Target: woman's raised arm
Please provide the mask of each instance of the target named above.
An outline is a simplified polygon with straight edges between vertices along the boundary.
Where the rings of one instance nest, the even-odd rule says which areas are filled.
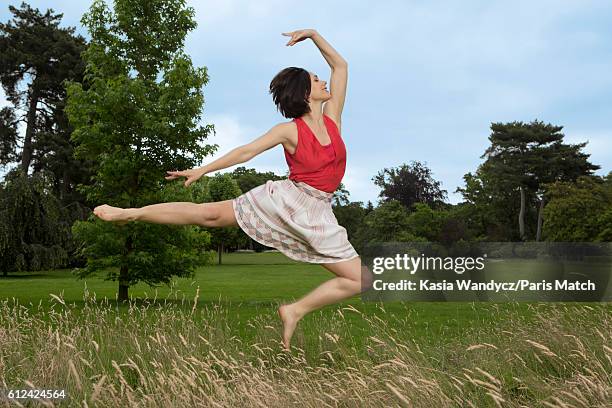
[[[315,44],[319,49],[331,68],[330,91],[331,98],[326,101],[323,109],[323,113],[333,119],[340,130],[341,126],[341,118],[346,96],[346,92],[348,80],[348,64],[342,57],[316,30],[310,29],[306,29],[281,34],[292,37],[287,44],[289,46],[294,44],[307,38],[311,38]]]
[[[320,51],[330,67],[333,69],[345,67],[347,66],[347,62],[343,58],[315,29],[304,29],[302,30],[298,30],[281,34],[292,37],[286,45],[291,46],[307,38],[311,38]]]

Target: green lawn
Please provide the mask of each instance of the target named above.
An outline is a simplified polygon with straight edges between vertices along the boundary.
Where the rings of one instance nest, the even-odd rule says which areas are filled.
[[[260,315],[272,312],[279,304],[298,298],[334,275],[318,265],[295,262],[278,252],[265,253],[238,253],[224,254],[222,265],[212,265],[198,269],[194,278],[174,278],[172,288],[165,285],[156,288],[140,283],[130,288],[128,295],[138,301],[156,298],[158,302],[171,301],[191,308],[199,286],[198,307],[223,303],[235,329],[241,336],[249,337],[248,321]],[[341,302],[340,306],[350,304],[369,314],[375,315],[384,309],[386,319],[393,317],[400,319],[409,317],[414,339],[430,342],[446,341],[461,336],[463,331],[485,326],[495,323],[490,312],[491,304],[464,302],[387,302],[380,304],[362,301],[360,296]],[[117,290],[117,281],[104,281],[102,275],[79,280],[71,274],[71,270],[55,270],[42,272],[14,273],[0,280],[0,298],[16,298],[21,305],[38,305],[41,300],[44,307],[54,302],[49,294],[61,296],[65,302],[79,306],[83,305],[85,288],[99,300],[106,298],[114,303]],[[522,303],[502,303],[494,305],[498,312],[529,317],[533,309]],[[308,316],[301,322],[300,327],[306,333],[316,332],[316,320],[311,319],[313,315],[323,318],[335,312],[338,306],[328,306]],[[364,333],[354,333],[357,338],[368,333],[363,320],[349,314],[353,329]],[[120,305],[120,311],[128,308]]]

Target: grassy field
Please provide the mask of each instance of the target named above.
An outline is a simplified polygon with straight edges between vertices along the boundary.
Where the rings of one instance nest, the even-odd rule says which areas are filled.
[[[201,268],[192,279],[176,279],[171,287],[150,288],[143,284],[130,288],[131,304],[119,306],[114,300],[118,284],[93,277],[78,281],[67,270],[17,274],[0,280],[0,389],[47,388],[67,390],[69,399],[48,401],[49,406],[256,406],[267,407],[310,406],[527,407],[538,406],[605,407],[612,398],[612,321],[610,304],[484,303],[403,302],[365,303],[357,297],[305,316],[294,335],[292,354],[280,350],[280,323],[275,312],[278,305],[297,298],[332,275],[320,266],[294,262],[277,253],[224,255],[224,265]]]
[[[151,288],[143,282],[130,288],[129,294],[137,303],[155,299],[159,302],[172,302],[178,305],[187,304],[191,308],[198,289],[198,307],[213,304],[223,304],[238,329],[243,329],[249,320],[263,314],[272,314],[280,304],[297,299],[319,284],[331,278],[332,274],[320,266],[295,262],[278,252],[225,254],[222,265],[212,265],[197,271],[194,278],[179,278],[174,280],[171,286],[163,285],[158,288]],[[77,280],[68,269],[42,272],[27,272],[14,274],[0,280],[0,298],[15,299],[24,306],[40,304],[44,307],[51,304],[53,299],[50,294],[60,295],[64,302],[78,306],[76,310],[83,306],[85,292],[99,300],[107,299],[113,303],[116,298],[117,282],[102,280],[103,276]],[[412,302],[408,308],[406,303],[395,302],[383,305],[391,315],[397,312],[405,317],[407,308],[413,319],[412,333],[415,338],[442,340],[446,337],[461,336],[462,331],[471,327],[491,325],[494,321],[489,313],[471,303],[430,303]],[[368,313],[375,313],[381,308],[377,303],[364,303],[358,296],[339,304],[356,306]],[[498,307],[512,314],[531,315],[531,309],[528,304],[506,304],[500,303]],[[319,315],[332,315],[337,307],[331,306],[320,310]],[[308,316],[301,323],[300,327],[309,331]],[[127,305],[116,305],[119,310],[126,311]],[[363,323],[360,319],[356,319],[355,324]]]

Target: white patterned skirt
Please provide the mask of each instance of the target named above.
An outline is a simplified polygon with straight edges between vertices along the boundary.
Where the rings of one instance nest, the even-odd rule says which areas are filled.
[[[298,182],[288,179],[270,180],[232,200],[233,207],[238,224],[245,233],[257,242],[277,249],[293,260],[311,263],[334,263],[352,259],[359,256],[349,241],[345,228],[338,224],[331,205],[333,194],[315,188],[303,182]]]

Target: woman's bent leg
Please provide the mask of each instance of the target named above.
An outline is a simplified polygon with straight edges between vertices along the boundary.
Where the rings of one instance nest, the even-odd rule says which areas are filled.
[[[320,264],[325,268],[334,273],[337,277],[325,282],[297,301],[291,304],[281,306],[278,310],[284,325],[283,340],[285,348],[289,349],[289,343],[298,321],[306,314],[323,306],[335,303],[358,294],[363,290],[367,289],[371,285],[372,275],[368,268],[361,265],[361,258],[357,257],[353,259],[336,263]]]
[[[233,209],[232,200],[221,201],[209,203],[175,202],[155,204],[139,208],[132,208],[124,209],[105,205],[94,208],[94,213],[99,217],[107,221],[127,222],[130,221],[139,221],[162,224],[185,225],[198,225],[206,227],[223,227],[238,226]]]

